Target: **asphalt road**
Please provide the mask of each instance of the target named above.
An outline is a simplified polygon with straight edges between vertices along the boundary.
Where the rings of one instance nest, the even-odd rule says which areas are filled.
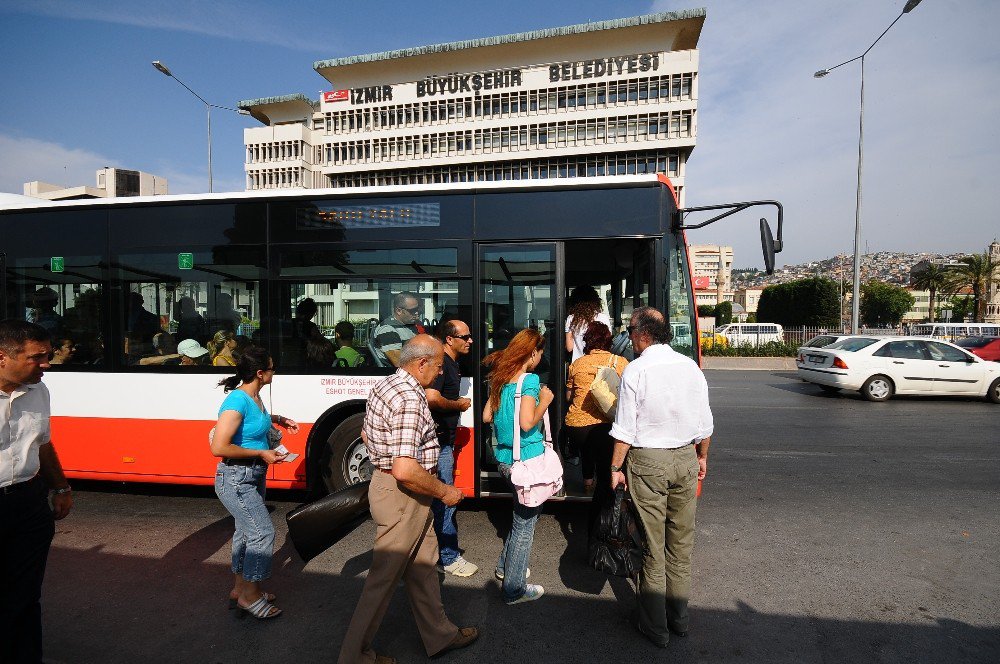
[[[440,660],[480,664],[490,662],[1000,662],[1000,448],[1000,406],[965,399],[899,399],[875,405],[848,394],[831,397],[785,373],[708,371],[716,425],[708,478],[699,504],[690,636],[659,650],[641,638],[625,620],[635,601],[630,584],[592,572],[583,562],[585,541],[580,505],[556,505],[539,520],[531,562],[532,580],[547,587],[542,601],[505,607],[491,572],[510,510],[505,503],[470,504],[459,516],[465,556],[484,567],[470,579],[446,578],[442,591],[447,612],[459,624],[477,624],[484,633],[478,644]],[[75,512],[60,524],[49,562],[43,601],[47,659],[53,663],[334,662],[369,564],[373,528],[370,522],[307,566],[298,559],[285,537],[284,515],[301,500],[298,495],[276,492],[270,496],[278,531],[275,572],[269,586],[286,614],[275,621],[238,620],[226,607],[231,519],[209,490],[151,486],[115,487],[78,483]],[[405,662],[426,661],[403,591],[399,591],[376,639],[376,648]]]

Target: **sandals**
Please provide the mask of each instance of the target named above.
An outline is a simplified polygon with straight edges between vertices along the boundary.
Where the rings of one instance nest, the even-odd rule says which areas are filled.
[[[261,620],[279,617],[283,611],[272,604],[262,595],[259,599],[250,605],[245,607],[241,605],[237,602],[237,615],[242,618],[248,613],[254,617]]]
[[[234,610],[238,608],[238,600],[230,595],[228,602],[228,610]],[[264,592],[263,596],[270,604],[276,601],[276,597],[273,593]]]

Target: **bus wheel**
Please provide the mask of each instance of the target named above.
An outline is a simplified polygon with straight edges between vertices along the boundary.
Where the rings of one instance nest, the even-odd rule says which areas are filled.
[[[348,417],[331,432],[323,448],[320,463],[320,470],[323,482],[328,492],[333,492],[354,484],[370,480],[373,472],[373,467],[369,459],[367,451],[360,435],[364,416],[362,412]]]

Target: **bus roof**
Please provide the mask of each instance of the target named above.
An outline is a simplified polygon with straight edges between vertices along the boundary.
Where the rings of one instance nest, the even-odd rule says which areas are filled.
[[[470,193],[501,191],[552,190],[636,187],[647,187],[669,182],[665,176],[654,174],[620,176],[582,177],[560,179],[453,183],[324,189],[266,190],[253,191],[143,196],[57,201],[51,201],[22,197],[18,199],[0,198],[0,211],[116,206],[128,206],[147,203],[158,204],[202,202],[221,202],[234,201],[306,199],[331,196],[348,198],[395,195],[412,195],[426,193]]]

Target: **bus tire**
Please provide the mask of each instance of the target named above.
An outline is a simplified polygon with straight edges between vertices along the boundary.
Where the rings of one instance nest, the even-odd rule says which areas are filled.
[[[884,375],[874,375],[866,380],[860,390],[861,394],[866,400],[874,402],[882,402],[886,401],[892,397],[894,393],[894,385],[891,379]]]
[[[990,402],[996,404],[1000,404],[1000,378],[997,378],[990,386],[986,394],[986,399]]]
[[[351,485],[371,480],[373,468],[369,460],[367,451],[360,436],[364,413],[356,413],[349,416],[334,428],[322,445],[320,457],[319,470],[322,487],[331,493]]]

